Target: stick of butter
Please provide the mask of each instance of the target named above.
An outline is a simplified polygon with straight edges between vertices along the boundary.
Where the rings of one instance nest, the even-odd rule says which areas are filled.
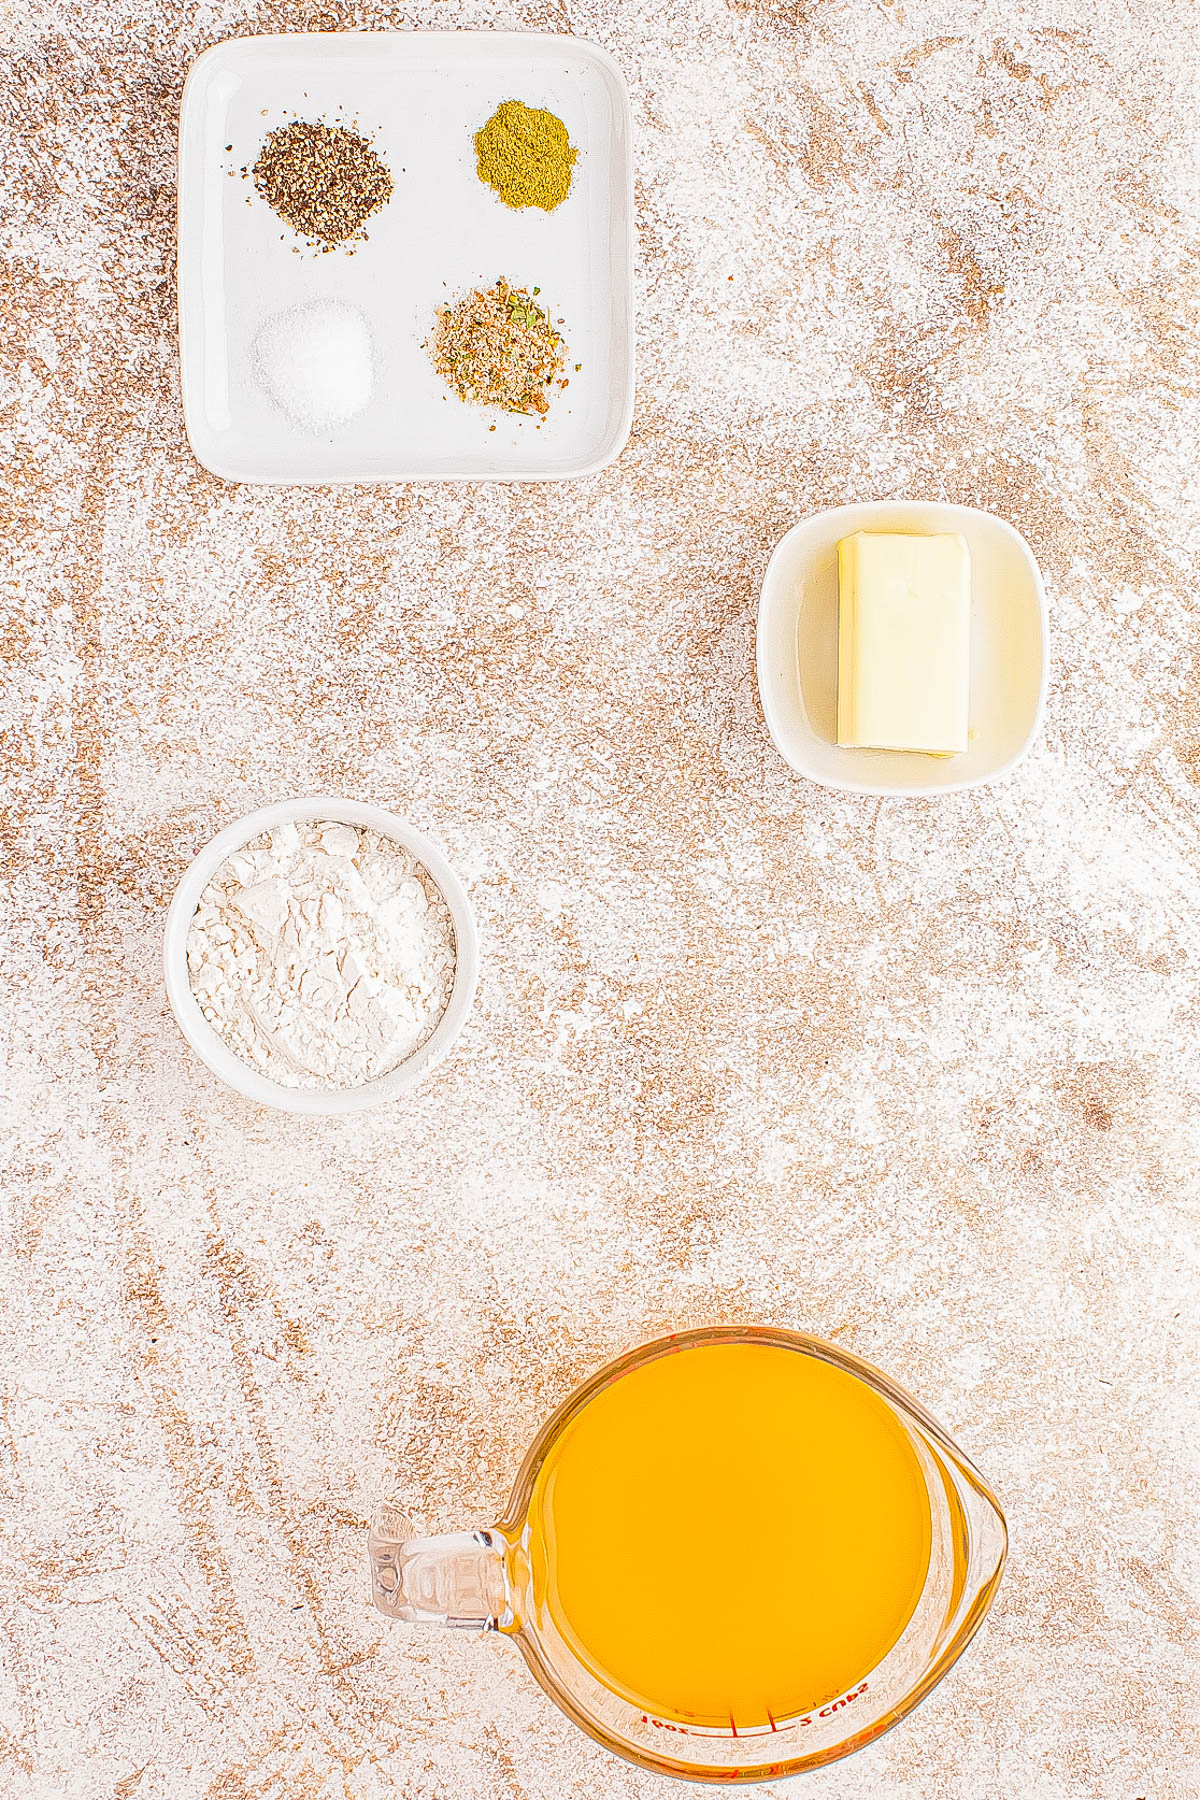
[[[920,535],[860,532],[839,541],[838,744],[949,755],[967,750],[969,667],[969,553],[964,539],[956,534]]]

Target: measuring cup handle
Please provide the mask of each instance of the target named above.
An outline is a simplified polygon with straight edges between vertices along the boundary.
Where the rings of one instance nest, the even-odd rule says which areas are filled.
[[[385,1615],[410,1623],[435,1625],[454,1629],[499,1630],[512,1622],[502,1537],[491,1529],[421,1538],[411,1535],[411,1524],[404,1515],[385,1505],[368,1540],[374,1603]]]

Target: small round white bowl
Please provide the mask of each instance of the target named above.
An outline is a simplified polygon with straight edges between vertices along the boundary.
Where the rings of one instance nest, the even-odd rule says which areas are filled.
[[[328,797],[284,801],[258,810],[228,825],[198,853],[177,888],[168,913],[164,941],[164,977],[169,1000],[185,1040],[208,1067],[248,1100],[297,1114],[324,1115],[348,1113],[386,1102],[415,1087],[445,1057],[464,1026],[474,1001],[478,972],[478,939],[473,913],[463,884],[440,851],[397,816],[369,804]],[[396,841],[423,865],[446,900],[455,930],[456,966],[450,1001],[429,1038],[414,1054],[382,1076],[354,1088],[288,1088],[248,1066],[229,1048],[205,1018],[191,989],[187,958],[187,935],[204,889],[226,858],[269,830],[286,823],[326,820],[369,829]]]

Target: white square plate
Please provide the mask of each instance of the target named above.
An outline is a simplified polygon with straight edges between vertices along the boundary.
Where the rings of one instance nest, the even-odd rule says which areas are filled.
[[[628,437],[633,404],[633,214],[630,110],[623,77],[605,51],[572,37],[521,33],[346,33],[265,35],[228,41],[199,56],[186,83],[180,120],[179,291],[183,401],[189,438],[200,462],[229,480],[284,483],[450,479],[554,479],[594,473],[616,457]],[[440,303],[500,278],[537,288],[567,343],[567,390],[555,393],[546,422],[464,404],[437,375],[424,348]],[[371,140],[394,178],[394,196],[367,224],[367,242],[325,253],[311,249],[275,214],[240,172],[254,164],[267,133],[292,117],[353,125]],[[335,431],[319,435],[293,425],[258,384],[253,341],[267,316],[325,297],[343,301],[365,313],[373,336],[376,387],[368,409]],[[507,98],[556,112],[580,152],[568,199],[553,211],[509,208],[477,177],[473,134]]]
[[[792,528],[775,548],[764,579],[758,618],[757,666],[760,695],[768,727],[780,753],[793,769],[826,787],[865,794],[928,796],[992,783],[1014,770],[1037,738],[1044,710],[1048,669],[1048,619],[1042,578],[1030,547],[1013,526],[993,515],[962,505],[898,500],[848,505],[817,514]],[[960,533],[967,542],[971,562],[969,738],[966,752],[949,758],[840,746],[836,742],[838,616],[837,542],[859,530],[877,532]]]

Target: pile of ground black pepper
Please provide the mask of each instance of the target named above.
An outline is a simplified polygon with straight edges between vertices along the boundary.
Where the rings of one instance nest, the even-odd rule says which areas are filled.
[[[437,312],[437,327],[430,348],[435,368],[462,400],[498,407],[512,413],[545,415],[549,406],[548,388],[563,367],[564,341],[534,297],[540,290],[519,289],[500,277],[493,288],[474,291]],[[566,388],[566,378],[557,385]]]
[[[364,136],[346,127],[296,120],[269,132],[252,171],[256,189],[283,220],[324,252],[367,234],[361,230],[366,220],[391,198],[394,182],[385,164]]]

